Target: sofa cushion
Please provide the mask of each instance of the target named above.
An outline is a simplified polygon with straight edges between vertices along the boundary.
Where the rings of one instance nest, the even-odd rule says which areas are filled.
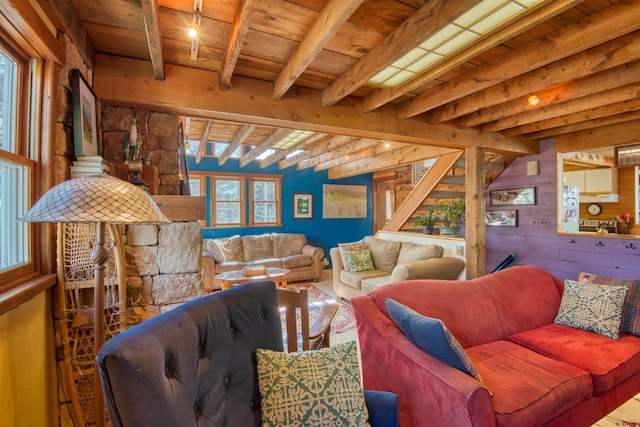
[[[358,250],[346,251],[343,253],[344,261],[344,266],[347,271],[353,272],[364,271],[368,271],[373,269],[373,262],[371,257],[371,253],[369,249],[365,249],[363,250]]]
[[[344,283],[353,288],[360,290],[362,281],[370,278],[384,276],[388,276],[387,272],[375,269],[372,270],[356,272],[350,272],[346,270],[340,270],[339,277],[340,277],[340,281]]]
[[[577,281],[605,285],[629,286],[629,291],[624,305],[621,323],[621,328],[622,332],[635,335],[640,337],[640,280],[622,279],[618,279],[606,276],[581,272]]]
[[[242,237],[242,244],[244,255],[244,260],[249,261],[274,258],[271,236],[270,234],[263,234],[261,235],[250,235]]]
[[[215,272],[216,274],[225,272],[241,270],[244,267],[248,265],[247,263],[238,261],[230,261],[232,262],[227,262],[220,264],[215,263]]]
[[[362,250],[367,249],[366,245],[365,245],[363,240],[360,241],[347,243],[338,243],[338,245],[343,265],[345,265],[345,259],[344,254],[349,251],[360,250]]]
[[[283,257],[282,258],[282,264],[283,268],[290,269],[303,267],[307,267],[312,265],[313,261],[312,257],[308,255],[299,254]]]
[[[361,280],[361,291],[367,294],[376,290],[382,286],[386,285],[391,283],[391,275],[382,276]]]
[[[224,263],[224,255],[221,251],[214,239],[203,239],[203,248],[206,253],[217,263]]]
[[[258,348],[256,352],[259,390],[261,399],[262,425],[277,426],[309,426],[313,425],[352,426],[368,426],[368,411],[366,407],[361,382],[356,343],[352,341],[320,350],[289,353],[278,352]]]
[[[410,341],[432,356],[443,362],[460,370],[478,381],[483,382],[482,378],[462,347],[440,319],[436,319],[421,315],[408,307],[391,299],[386,299],[386,307],[392,319]]]
[[[230,237],[214,239],[208,239],[208,247],[215,247],[214,251],[218,254],[218,258],[222,258],[222,262],[233,262],[237,261],[241,262],[244,261],[242,238],[240,235],[236,235]]]
[[[402,243],[397,260],[397,265],[410,263],[410,262],[426,260],[432,258],[438,258],[442,256],[443,248],[437,245],[422,245],[409,242],[402,242]]]
[[[364,240],[366,247],[370,249],[374,267],[379,270],[382,270],[390,273],[396,265],[402,242],[390,241],[370,236],[366,236]]]
[[[496,426],[540,426],[592,396],[592,383],[588,373],[577,367],[542,355],[514,343],[503,340],[499,340],[465,349],[468,355],[475,365],[482,373],[485,384],[493,394],[492,402],[496,417]]]
[[[601,395],[640,371],[640,340],[628,334],[622,334],[619,340],[613,340],[595,333],[559,324],[550,324],[545,326],[511,335],[508,339],[514,342],[554,359],[559,360],[580,368],[590,373],[593,381],[594,394]]]
[[[592,284],[570,280],[565,280],[565,287],[558,314],[553,322],[590,331],[618,340],[624,303],[629,290],[628,286],[612,286]]]
[[[271,233],[273,257],[281,258],[293,255],[301,254],[303,247],[307,244],[307,240],[305,234],[281,233]]]

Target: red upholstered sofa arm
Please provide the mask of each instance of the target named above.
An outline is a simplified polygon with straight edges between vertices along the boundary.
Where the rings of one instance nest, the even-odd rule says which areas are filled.
[[[437,360],[411,343],[389,318],[380,310],[369,296],[360,296],[352,299],[352,304],[357,323],[362,359],[364,389],[391,391],[403,397],[399,400],[401,425],[448,425],[481,427],[486,426],[495,426],[496,421],[490,395],[486,388],[469,376],[456,369]]]

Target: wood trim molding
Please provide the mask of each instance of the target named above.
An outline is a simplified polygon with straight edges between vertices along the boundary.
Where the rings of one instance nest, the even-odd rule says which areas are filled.
[[[56,284],[56,274],[51,274],[49,275],[41,275],[31,279],[21,284],[14,286],[7,290],[0,293],[0,315],[1,315],[23,303]]]

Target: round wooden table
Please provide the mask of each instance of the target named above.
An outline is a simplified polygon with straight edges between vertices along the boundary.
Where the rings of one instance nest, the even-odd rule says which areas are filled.
[[[222,289],[227,289],[233,286],[257,280],[273,280],[278,287],[287,287],[287,281],[285,276],[289,271],[288,269],[278,268],[267,268],[266,274],[250,276],[247,276],[243,274],[242,270],[236,270],[217,274],[213,277],[222,282]]]

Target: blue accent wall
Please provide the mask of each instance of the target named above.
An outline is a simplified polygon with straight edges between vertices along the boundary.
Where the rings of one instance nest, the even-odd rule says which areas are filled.
[[[213,238],[226,237],[238,234],[242,235],[259,234],[275,232],[301,233],[306,235],[309,244],[323,248],[326,256],[330,263],[329,252],[330,248],[336,247],[337,243],[357,241],[365,236],[373,234],[373,227],[372,174],[366,174],[354,177],[335,180],[329,180],[327,171],[314,172],[313,168],[299,170],[294,166],[280,170],[276,164],[261,169],[257,162],[252,162],[243,168],[239,168],[239,159],[228,159],[222,167],[218,166],[218,158],[203,157],[200,163],[196,165],[194,156],[187,156],[187,163],[189,171],[239,173],[245,174],[282,175],[282,227],[203,228],[202,232],[203,238]],[[367,218],[347,219],[323,219],[322,202],[323,184],[362,185],[367,186]],[[293,219],[293,193],[309,193],[313,195],[313,219]],[[207,191],[207,205],[210,206],[209,191]],[[249,216],[249,205],[246,210]],[[210,185],[207,179],[207,189]]]

